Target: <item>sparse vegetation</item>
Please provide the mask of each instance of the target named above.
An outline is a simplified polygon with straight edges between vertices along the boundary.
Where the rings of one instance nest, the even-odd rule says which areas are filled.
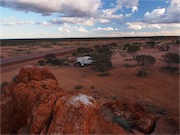
[[[38,62],[40,66],[44,66],[45,64],[45,60],[39,60]]]
[[[78,54],[76,52],[72,52],[72,55],[75,56]]]
[[[146,42],[147,44],[147,46],[151,47],[149,48],[154,48],[155,46],[155,41],[150,41]]]
[[[105,46],[101,46],[103,47],[98,46],[94,47],[96,48],[96,51],[92,56],[94,60],[94,62],[92,66],[93,69],[97,71],[103,72],[107,71],[112,68],[111,58],[112,52],[110,48],[111,47]]]
[[[136,67],[138,65],[134,64],[125,63],[124,66],[128,68]]]
[[[46,60],[56,58],[56,55],[54,54],[47,54],[44,56],[44,60],[45,58]]]
[[[139,51],[140,48],[139,45],[133,44],[131,45],[129,45],[128,48],[127,52],[131,54],[133,57],[134,58],[135,58],[135,54],[138,50]]]
[[[51,60],[51,64],[54,65],[58,66],[56,65],[62,66],[64,65],[62,64],[66,63],[64,62],[68,60],[66,59],[61,59],[55,58]]]
[[[48,44],[45,45],[42,45],[43,48],[50,48],[52,46]]]
[[[148,71],[150,66],[151,66],[156,62],[155,58],[149,55],[138,55],[137,57],[136,55],[136,60],[138,64],[140,67],[140,69],[137,75],[140,76],[146,76],[147,75],[147,71]]]
[[[178,70],[180,68],[172,66],[172,64],[176,64],[180,63],[179,59],[180,61],[180,57],[179,54],[175,53],[166,53],[166,54],[162,56],[164,60],[167,64],[167,66],[163,68],[171,72],[174,72]]]
[[[168,65],[168,66],[172,66],[169,64],[175,63],[176,63],[176,64],[180,62],[180,60],[179,62],[180,58],[179,54],[175,53],[166,53],[166,54],[162,56],[164,60]]]
[[[103,72],[107,71],[112,68],[112,64],[109,56],[105,53],[96,53],[96,55],[95,53],[93,57],[94,61],[94,62],[92,66],[94,70],[98,71]]]
[[[89,54],[93,52],[94,51],[90,48],[87,48],[81,47],[77,49],[77,51],[78,53]]]

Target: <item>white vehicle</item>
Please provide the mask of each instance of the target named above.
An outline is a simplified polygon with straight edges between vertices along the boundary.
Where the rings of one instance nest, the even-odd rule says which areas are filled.
[[[84,65],[88,65],[93,63],[94,62],[92,58],[90,56],[87,56],[83,57],[78,57],[77,59],[77,63],[81,66],[83,67]]]

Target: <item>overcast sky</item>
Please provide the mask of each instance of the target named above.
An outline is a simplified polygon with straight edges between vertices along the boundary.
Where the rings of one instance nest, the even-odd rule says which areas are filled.
[[[46,38],[81,37],[112,37],[139,36],[160,36],[169,35],[180,36],[180,0],[0,0],[0,9],[1,13],[0,18],[0,25],[1,29],[0,36],[1,39],[6,38]]]

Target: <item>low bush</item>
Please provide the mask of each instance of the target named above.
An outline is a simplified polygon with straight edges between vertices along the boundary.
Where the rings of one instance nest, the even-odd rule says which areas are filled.
[[[180,57],[178,53],[166,53],[166,54],[162,56],[165,62],[168,63],[169,66],[171,63],[177,63],[175,64],[180,63]]]
[[[138,64],[133,64],[125,63],[124,66],[128,68],[136,67],[137,65]]]
[[[55,65],[59,65],[59,63],[60,63],[58,58],[55,58],[51,60],[51,64]]]
[[[92,66],[94,70],[98,71],[103,72],[107,71],[112,68],[112,64],[110,58],[107,54],[102,53],[98,54],[99,53],[95,54],[93,58],[94,60],[94,62]]]
[[[45,60],[39,60],[38,62],[40,66],[44,66],[45,64]]]
[[[140,48],[139,45],[133,44],[128,46],[128,50],[127,50],[133,57],[134,58],[135,58],[135,54],[138,50],[139,51]]]
[[[74,56],[77,56],[77,53],[76,52],[72,52],[73,57]]]
[[[70,66],[70,64],[68,63],[64,63],[63,66]]]
[[[156,41],[150,41],[146,42],[148,44],[146,45],[152,48],[154,48],[156,43],[154,42]]]
[[[80,53],[90,53],[94,51],[90,48],[87,48],[81,47],[77,49],[77,52]]]
[[[140,67],[140,69],[137,75],[140,76],[146,76],[147,75],[147,71],[148,71],[150,66],[151,66],[156,62],[155,58],[149,55],[138,55],[137,57],[136,55],[136,60],[138,64]]]
[[[51,60],[51,64],[55,65],[58,66],[56,65],[62,66],[63,66],[63,65],[67,59],[61,59],[55,58]]]
[[[178,69],[178,67],[167,66],[162,68],[172,73],[178,72],[179,67]]]
[[[50,59],[56,58],[56,55],[54,54],[46,54],[45,56],[44,54],[44,59],[47,59],[45,60]]]
[[[95,46],[96,50],[94,51],[96,52],[89,56],[91,56],[94,60],[94,64],[93,62],[92,68],[96,71],[104,72],[107,71],[112,68],[111,57],[112,55],[111,46],[106,45],[102,46]]]

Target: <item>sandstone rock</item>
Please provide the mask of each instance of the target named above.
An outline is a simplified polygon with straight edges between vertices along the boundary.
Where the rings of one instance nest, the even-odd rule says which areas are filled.
[[[12,83],[3,90],[4,91],[2,95],[1,94],[2,102],[5,104],[1,104],[2,113],[1,122],[2,122],[1,127],[1,133],[17,133],[20,128],[21,128],[28,123],[28,117],[32,116],[33,111],[32,110],[36,107],[34,106],[39,104],[39,102],[46,101],[48,96],[50,95],[54,95],[58,97],[62,91],[58,86],[58,83],[53,74],[50,72],[45,68],[41,67],[30,66],[26,66],[21,69],[19,74],[18,77],[18,82],[16,83]],[[8,99],[12,99],[7,102],[5,101]],[[39,109],[38,107],[36,111],[40,110]],[[28,82],[26,78],[30,78],[28,80]],[[23,128],[27,130],[29,129]],[[6,99],[4,97],[8,98]]]
[[[2,94],[1,97],[1,103],[0,101],[1,107],[1,133],[5,133],[10,134],[12,130],[10,123],[9,125],[11,118],[11,114],[13,113],[13,109],[12,109],[13,107],[11,103],[12,101],[12,97],[10,97],[4,94]]]
[[[18,82],[22,82],[27,83],[29,81],[34,80],[39,81],[47,79],[51,79],[56,80],[54,75],[51,72],[50,73],[48,69],[44,67],[38,66],[36,66],[28,65],[20,69],[20,72],[18,76]]]
[[[68,95],[58,99],[53,109],[53,116],[48,132],[48,134],[86,134],[90,133],[91,127],[93,125],[94,121],[95,113],[97,108],[97,104],[93,97],[85,95],[86,94],[79,94],[75,95]]]
[[[53,95],[49,95],[49,96],[45,98],[45,99],[40,102],[36,103],[37,104],[33,106],[32,113],[28,118],[28,120],[26,124],[26,127],[24,127],[21,129],[20,129],[18,133],[25,134],[35,134],[44,133],[46,132],[47,134],[47,129],[46,129],[49,124],[50,120],[51,122],[52,111],[54,104],[57,98],[57,97]]]

